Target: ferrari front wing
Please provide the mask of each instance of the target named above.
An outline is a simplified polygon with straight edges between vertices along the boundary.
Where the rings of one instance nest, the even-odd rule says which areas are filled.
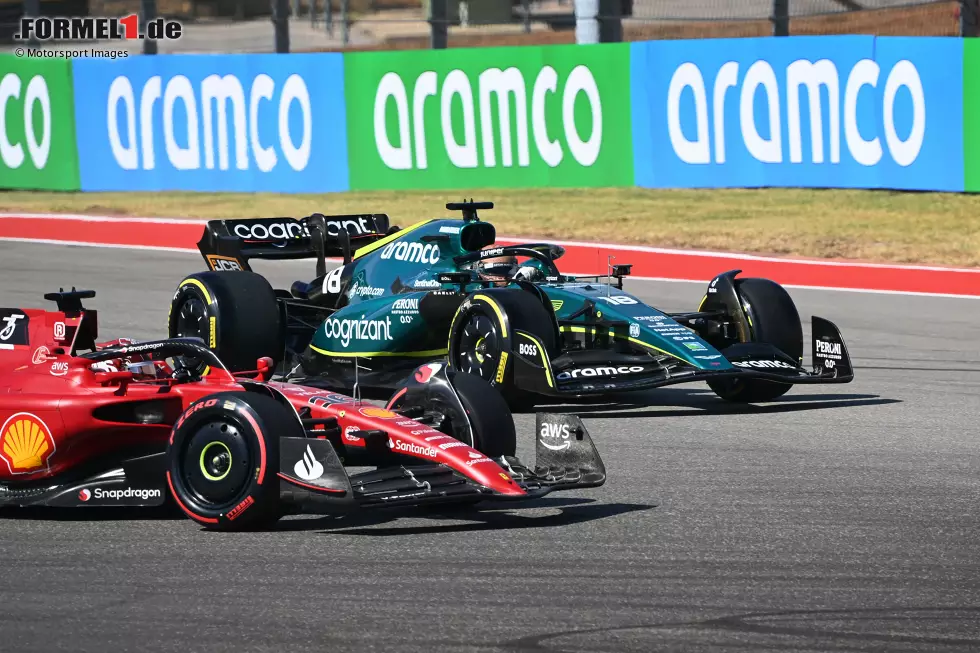
[[[364,508],[423,505],[490,500],[526,500],[540,497],[555,491],[597,487],[604,484],[606,477],[605,467],[586,428],[579,418],[571,415],[537,414],[536,464],[531,468],[515,457],[502,457],[493,461],[499,466],[498,475],[508,487],[506,492],[478,483],[464,468],[456,469],[445,464],[397,465],[349,475],[329,440],[313,438],[281,438],[280,443],[280,497],[291,512],[322,514],[342,513]]]

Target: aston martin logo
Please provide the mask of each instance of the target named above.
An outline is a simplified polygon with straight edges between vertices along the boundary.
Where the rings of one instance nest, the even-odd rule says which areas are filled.
[[[7,464],[11,474],[19,474],[30,473],[48,465],[48,461],[55,451],[55,443],[50,430],[41,419],[31,413],[17,413],[8,418],[0,431],[0,456]]]

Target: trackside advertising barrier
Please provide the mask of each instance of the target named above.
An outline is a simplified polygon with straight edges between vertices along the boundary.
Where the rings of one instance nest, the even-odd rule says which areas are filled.
[[[125,59],[37,59],[0,55],[0,187],[96,191],[319,192],[367,190],[641,186],[655,188],[769,187],[866,188],[980,192],[980,41],[954,38],[820,36],[339,54],[138,56]]]
[[[625,44],[477,49],[346,54],[345,73],[351,189],[466,189],[486,187],[537,187],[628,186],[634,184],[630,129],[629,45]]]
[[[117,60],[75,59],[75,106],[82,191],[161,190],[308,192],[346,191],[348,187],[342,54],[203,55],[143,56]]]
[[[964,40],[963,64],[964,72],[963,84],[964,106],[963,126],[964,154],[965,158],[964,163],[965,191],[980,192],[980,41],[974,39]]]
[[[79,190],[79,166],[76,154],[76,138],[73,108],[71,62],[66,60],[18,58],[12,55],[0,54],[0,188],[26,188],[52,190]]]
[[[648,187],[750,187],[773,186],[882,188],[963,191],[962,40],[939,38],[878,38],[870,36],[844,36],[633,43],[632,90],[636,185]]]

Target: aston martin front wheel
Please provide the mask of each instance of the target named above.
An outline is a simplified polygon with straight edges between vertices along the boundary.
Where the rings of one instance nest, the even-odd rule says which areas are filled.
[[[748,278],[735,280],[736,292],[748,319],[750,342],[770,344],[794,360],[802,364],[803,346],[803,331],[798,311],[791,297],[783,287],[770,280],[758,278]],[[720,397],[728,401],[739,403],[758,403],[771,401],[785,394],[792,386],[789,384],[757,379],[725,379],[708,382],[709,387]]]

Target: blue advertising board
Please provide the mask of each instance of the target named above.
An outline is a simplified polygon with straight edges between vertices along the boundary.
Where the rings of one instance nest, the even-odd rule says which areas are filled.
[[[852,187],[963,191],[962,41],[958,39],[852,36],[637,42],[631,45],[631,92],[636,186],[648,187]]]
[[[339,53],[279,55],[156,55],[115,60],[77,59],[73,62],[76,124],[82,191],[150,191],[161,190],[301,192],[343,191],[349,189],[342,57]]]

